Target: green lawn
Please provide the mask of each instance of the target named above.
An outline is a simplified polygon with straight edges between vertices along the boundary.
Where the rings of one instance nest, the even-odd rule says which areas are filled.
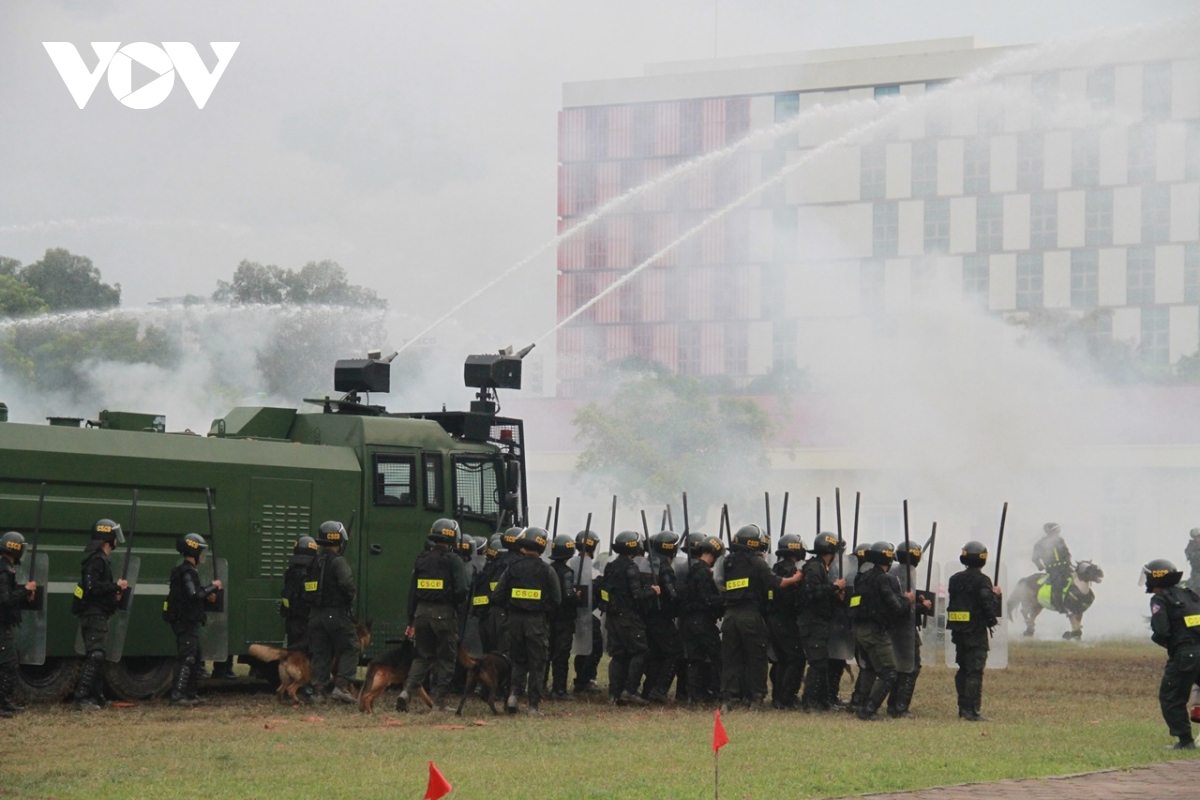
[[[711,711],[613,709],[602,703],[545,704],[546,718],[492,717],[486,706],[471,700],[462,720],[450,714],[396,715],[390,692],[370,718],[341,706],[297,709],[279,706],[269,694],[230,694],[196,710],[174,710],[159,702],[83,715],[64,707],[40,707],[0,724],[9,743],[0,765],[0,797],[111,798],[222,797],[287,798],[421,798],[430,759],[456,788],[449,798],[700,798],[712,796]],[[864,724],[845,714],[807,715],[798,712],[732,713],[724,719],[731,742],[720,755],[723,798],[815,797],[899,790],[995,779],[1063,774],[1144,764],[1175,757],[1155,700],[1165,652],[1147,642],[1062,643],[1016,643],[1008,669],[986,673],[983,711],[995,721],[975,725],[957,720],[952,671],[940,665],[924,669],[912,707],[918,719]]]

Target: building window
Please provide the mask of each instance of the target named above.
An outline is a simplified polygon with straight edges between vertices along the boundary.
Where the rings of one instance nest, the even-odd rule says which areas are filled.
[[[898,204],[894,202],[874,203],[873,210],[873,257],[878,258],[886,258],[898,256]]]
[[[1143,64],[1143,116],[1148,119],[1168,119],[1171,115],[1172,72],[1169,60]]]
[[[977,303],[986,308],[989,304],[989,260],[986,255],[972,254],[963,257],[963,295],[968,301]]]
[[[1057,236],[1058,222],[1057,218],[1058,196],[1054,193],[1040,193],[1031,195],[1030,208],[1030,246],[1034,249],[1053,249],[1057,247]]]
[[[988,195],[977,198],[977,225],[976,250],[983,252],[999,251],[1003,249],[1003,195]]]
[[[949,251],[950,237],[950,202],[948,198],[936,198],[925,201],[924,226],[924,248],[926,253],[945,253]]]
[[[1132,184],[1154,182],[1156,175],[1156,125],[1139,125],[1130,127],[1128,137],[1128,182]]]
[[[1021,191],[1040,191],[1044,185],[1044,148],[1043,137],[1041,133],[1025,133],[1018,138],[1017,157],[1017,188]]]
[[[937,166],[938,156],[936,140],[925,139],[914,142],[912,152],[912,196],[917,197],[924,197],[937,195]]]
[[[1072,250],[1071,255],[1071,307],[1076,308],[1094,308],[1098,306],[1098,284],[1099,280],[1098,259],[1098,252],[1094,250]]]
[[[1156,306],[1141,309],[1141,344],[1139,350],[1142,360],[1151,364],[1167,364],[1169,360],[1169,307]]]
[[[899,85],[886,85],[884,86],[878,86],[874,88],[874,96],[876,99],[900,95],[900,89]]]
[[[586,132],[585,138],[586,146],[585,160],[592,161],[604,160],[607,156],[609,136],[609,116],[607,107],[594,107],[586,109]]]
[[[694,155],[702,152],[703,130],[703,100],[685,100],[680,102],[680,151],[682,155]]]
[[[632,125],[633,153],[636,157],[647,158],[654,156],[657,133],[657,111],[654,104],[639,104],[632,107]]]
[[[416,506],[416,465],[414,456],[405,455],[375,454],[374,459],[375,484],[374,505]]]
[[[784,206],[775,209],[773,216],[774,225],[773,260],[777,262],[791,262],[796,260],[798,245],[798,221],[797,210],[795,206]]]
[[[667,271],[665,284],[666,288],[664,302],[664,311],[666,319],[680,321],[688,318],[689,293],[688,288],[688,277],[684,267],[675,266]]]
[[[1072,154],[1072,185],[1076,188],[1094,187],[1098,184],[1100,163],[1099,148],[1099,138],[1097,132],[1093,130],[1077,130],[1073,133]]]
[[[677,366],[679,374],[683,376],[694,376],[700,374],[700,364],[701,332],[699,326],[695,324],[688,324],[679,326],[678,335]]]
[[[1147,244],[1167,242],[1169,238],[1171,210],[1170,186],[1165,184],[1155,184],[1142,187],[1142,242]]]
[[[444,491],[443,458],[441,453],[424,452],[423,456],[424,478],[424,507],[428,510],[441,511],[444,507]]]
[[[884,264],[880,261],[868,261],[861,262],[859,288],[861,308],[865,312],[882,312],[884,304]]]
[[[860,149],[860,191],[861,199],[881,199],[885,198],[886,180],[886,149],[882,143],[865,145]]]
[[[634,278],[618,289],[618,313],[620,322],[641,322],[642,288],[640,278]]]
[[[772,337],[773,359],[774,368],[778,370],[796,368],[797,324],[795,320],[779,320],[773,326]]]
[[[1090,247],[1107,246],[1112,244],[1113,222],[1113,194],[1111,189],[1093,189],[1088,191],[1085,196],[1085,245]]]
[[[748,332],[745,323],[727,323],[725,327],[724,356],[724,374],[729,375],[746,375],[748,371]]]
[[[783,315],[785,304],[785,270],[778,264],[764,264],[760,271],[760,308],[762,319],[777,319]]]
[[[1126,273],[1127,285],[1126,304],[1131,305],[1150,305],[1154,303],[1155,295],[1155,251],[1153,247],[1134,247],[1127,250]]]
[[[1043,257],[1041,253],[1026,253],[1018,253],[1016,268],[1016,309],[1021,310],[1043,308]]]
[[[725,105],[725,143],[731,143],[743,138],[750,130],[750,97],[736,97],[727,99]]]
[[[1184,301],[1188,303],[1195,303],[1200,302],[1200,244],[1192,243],[1185,246],[1184,257]]]
[[[964,148],[964,192],[968,194],[986,193],[989,189],[990,183],[990,141],[985,138],[973,138],[965,141]]]
[[[653,361],[653,336],[654,330],[652,326],[644,325],[637,325],[632,327],[632,353],[634,357],[645,362]]]
[[[1087,90],[1088,98],[1092,105],[1102,108],[1111,108],[1115,102],[1115,71],[1111,65],[1097,68],[1089,72],[1087,79]]]
[[[1034,119],[1039,123],[1043,122],[1059,105],[1058,97],[1059,93],[1059,77],[1057,72],[1034,73],[1031,82],[1031,92],[1036,103],[1033,113]]]
[[[774,121],[777,123],[785,122],[795,117],[799,114],[799,94],[795,92],[775,95],[774,116]]]

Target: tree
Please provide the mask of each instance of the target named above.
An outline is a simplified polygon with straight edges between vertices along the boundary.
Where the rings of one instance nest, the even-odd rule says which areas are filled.
[[[0,317],[20,317],[45,312],[47,308],[46,304],[30,286],[9,274],[0,273]]]
[[[573,421],[585,447],[577,463],[577,471],[594,479],[602,479],[620,495],[639,503],[657,503],[677,496],[685,489],[700,501],[695,507],[739,498],[754,486],[753,480],[767,465],[765,449],[772,428],[767,413],[751,399],[711,394],[702,381],[658,371],[627,375],[607,402],[593,402],[578,410]]]
[[[11,257],[0,256],[0,276],[5,276],[16,277],[17,273],[21,266],[21,262],[17,259],[9,258]]]
[[[238,266],[230,282],[218,281],[218,287],[213,296],[213,300],[237,305],[266,304],[301,305],[316,304],[377,308],[384,308],[387,304],[374,291],[349,283],[344,269],[334,261],[310,262],[298,271],[243,260]]]
[[[238,305],[245,304],[283,304],[289,293],[289,288],[286,282],[286,271],[277,266],[261,264],[244,260],[236,268],[231,282],[218,281],[218,287],[213,296],[214,300]]]
[[[62,248],[47,249],[42,260],[29,265],[20,270],[17,277],[32,288],[51,311],[112,308],[120,304],[120,283],[110,286],[102,281],[100,272],[87,257],[74,255]]]

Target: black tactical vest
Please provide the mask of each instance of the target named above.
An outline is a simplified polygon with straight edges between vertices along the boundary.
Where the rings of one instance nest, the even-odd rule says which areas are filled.
[[[436,548],[422,553],[417,557],[414,569],[416,583],[415,598],[418,603],[445,604],[452,604],[454,595],[454,565],[451,560],[458,557],[448,550]]]
[[[731,607],[762,602],[758,594],[761,588],[752,585],[751,577],[753,572],[753,565],[751,559],[758,557],[750,553],[736,551],[732,551],[725,557],[724,574],[724,602],[726,607]]]
[[[536,556],[521,556],[508,569],[508,608],[522,612],[535,613],[549,610],[548,605],[552,598],[548,581],[557,579],[542,560]]]
[[[186,560],[174,568],[170,574],[168,598],[164,603],[163,618],[169,623],[182,622],[202,624],[205,620],[204,599],[199,596],[188,598],[185,588],[186,575],[190,572],[194,585],[198,590],[201,586],[197,568]]]

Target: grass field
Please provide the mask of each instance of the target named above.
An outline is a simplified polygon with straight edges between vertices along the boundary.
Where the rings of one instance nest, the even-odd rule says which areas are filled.
[[[712,711],[613,709],[603,702],[545,703],[546,718],[492,717],[484,704],[470,700],[461,720],[451,714],[397,715],[393,692],[386,695],[371,718],[342,706],[294,709],[278,705],[271,693],[229,693],[195,710],[176,710],[159,701],[84,715],[62,707],[38,707],[0,725],[8,743],[0,762],[0,797],[75,798],[422,798],[430,759],[455,787],[450,798],[710,798],[713,780]],[[912,706],[918,719],[863,723],[846,714],[806,715],[798,712],[732,713],[723,719],[731,742],[721,753],[721,796],[729,798],[821,797],[1134,766],[1180,756],[1162,748],[1170,742],[1155,699],[1165,652],[1147,642],[1016,643],[1007,669],[987,671],[983,709],[994,721],[975,725],[957,720],[952,670],[934,665],[923,670]]]

